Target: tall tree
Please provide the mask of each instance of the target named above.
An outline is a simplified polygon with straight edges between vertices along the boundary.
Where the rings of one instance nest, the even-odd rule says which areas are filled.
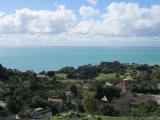
[[[11,113],[16,114],[21,111],[23,107],[22,106],[22,102],[18,100],[15,98],[10,98],[7,102],[7,107],[8,109]]]
[[[85,94],[82,100],[82,105],[85,111],[85,112],[90,113],[94,113],[97,109],[96,101],[95,97],[93,93],[88,92],[88,93]]]
[[[76,85],[72,85],[70,88],[71,93],[75,94],[73,95],[76,96],[78,95],[77,86]]]

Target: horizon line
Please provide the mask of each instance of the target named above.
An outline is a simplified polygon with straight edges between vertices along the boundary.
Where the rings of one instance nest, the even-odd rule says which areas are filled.
[[[102,47],[115,48],[160,48],[160,46],[99,46],[101,45],[98,46],[94,45],[96,46],[92,45],[94,46],[84,45],[72,45],[74,46],[70,45],[61,45],[63,46],[59,45],[48,45],[44,46],[46,45],[42,46],[41,45],[39,46],[33,45],[35,46],[29,45],[14,45],[16,46],[12,45],[14,46],[0,46],[0,48],[3,47]]]

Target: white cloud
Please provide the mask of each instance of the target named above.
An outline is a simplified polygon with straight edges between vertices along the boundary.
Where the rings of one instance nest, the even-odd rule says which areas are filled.
[[[80,14],[84,17],[91,18],[89,19],[83,19],[76,22],[76,16],[73,11],[65,8],[65,6],[58,6],[55,11],[45,10],[38,10],[24,9],[16,10],[15,13],[9,14],[4,13],[0,11],[0,45],[30,45],[34,46],[39,45],[43,46],[44,45],[63,45],[61,46],[67,45],[71,46],[72,45],[83,45],[89,46],[87,45],[116,46],[160,46],[160,5],[154,5],[150,7],[146,7],[142,8],[137,4],[133,3],[113,3],[106,7],[106,11],[102,14],[98,13],[100,12],[92,7],[82,6],[80,10]],[[100,18],[95,19],[92,17],[96,15],[99,14]]]
[[[124,36],[122,37],[128,36],[132,37],[133,36],[160,36],[160,5],[158,6],[153,6],[150,8],[141,8],[137,5],[139,4],[127,3],[111,3],[107,8],[107,10],[105,14],[103,14],[101,19],[96,21],[94,24],[94,28],[92,30],[95,32],[93,33],[104,34],[110,36]]]
[[[95,5],[99,2],[97,0],[86,0],[93,5]]]
[[[85,34],[89,34],[89,33],[91,30],[94,23],[94,21],[81,21],[74,29],[75,34],[76,33]]]
[[[81,6],[79,11],[80,15],[82,15],[84,17],[90,17],[95,16],[99,14],[99,10],[93,8],[88,6]]]
[[[62,5],[58,7],[56,11],[41,10],[37,11],[28,9],[26,8],[18,10],[13,14],[7,15],[0,15],[0,32],[1,34],[10,33],[19,33],[23,34],[30,33],[48,33],[57,34],[68,31],[68,30],[70,27],[70,26],[74,25],[75,20],[75,16],[73,12],[74,11],[68,10]]]

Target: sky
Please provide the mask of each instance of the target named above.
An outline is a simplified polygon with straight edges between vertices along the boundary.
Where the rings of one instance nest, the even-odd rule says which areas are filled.
[[[160,0],[0,0],[0,46],[106,46],[149,47],[160,47]]]

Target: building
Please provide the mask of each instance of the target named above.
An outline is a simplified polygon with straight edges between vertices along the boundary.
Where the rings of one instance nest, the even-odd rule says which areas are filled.
[[[49,76],[45,75],[37,75],[37,79],[38,78],[42,80],[46,80],[49,79]]]
[[[115,87],[122,90],[126,90],[127,86],[126,83],[122,82],[120,82],[116,84]]]
[[[56,80],[55,79],[49,76],[45,75],[37,75],[37,78],[41,80],[45,80],[50,81]]]
[[[63,104],[63,100],[61,99],[56,99],[48,98],[48,102],[51,104],[56,104],[54,105]]]

